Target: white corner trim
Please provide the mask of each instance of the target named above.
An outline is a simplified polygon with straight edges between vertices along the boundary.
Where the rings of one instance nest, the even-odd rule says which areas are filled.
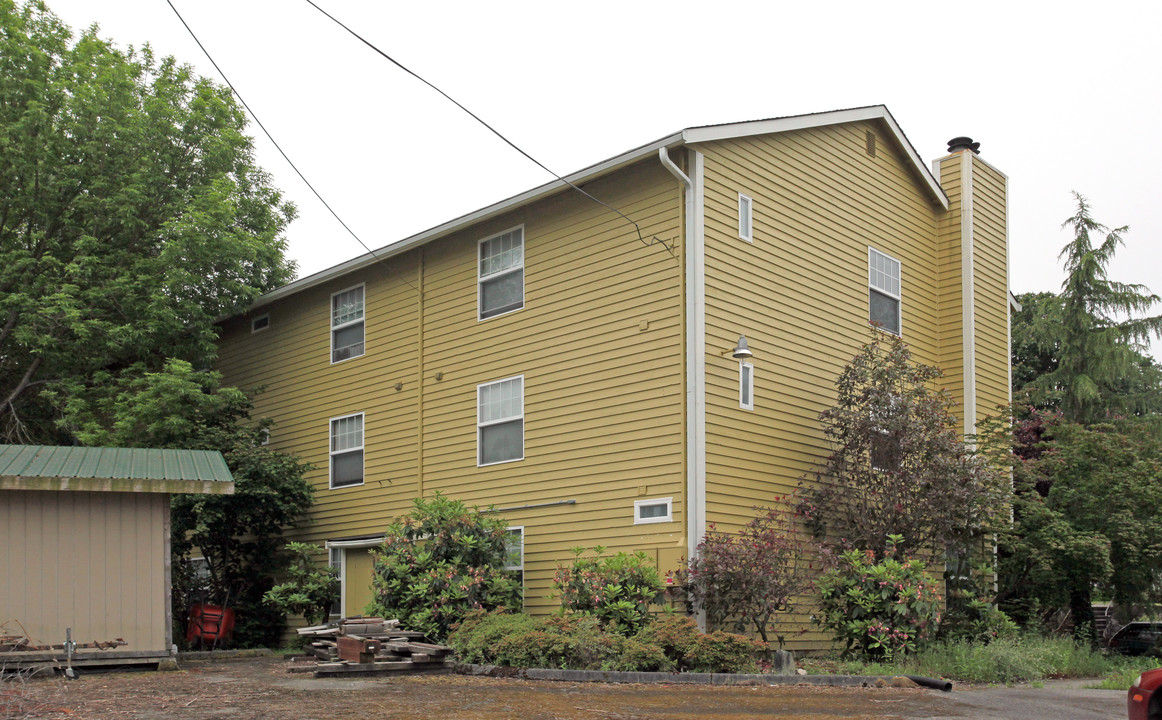
[[[690,502],[687,511],[688,557],[694,557],[696,549],[707,529],[706,390],[706,327],[704,155],[700,152],[691,151],[692,171],[691,177],[692,213],[687,219],[690,242],[687,269],[689,283],[687,288],[688,310],[687,329],[688,369],[687,389],[690,396],[687,407],[693,411],[687,420],[693,461],[689,467]]]
[[[961,154],[962,169],[961,182],[961,204],[962,326],[964,394],[964,433],[975,434],[977,417],[976,408],[975,325],[974,259],[973,216],[973,180],[972,165],[974,154],[964,150]]]

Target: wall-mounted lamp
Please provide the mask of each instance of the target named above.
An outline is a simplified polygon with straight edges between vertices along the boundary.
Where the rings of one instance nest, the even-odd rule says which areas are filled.
[[[732,350],[732,357],[739,360],[744,361],[750,360],[753,356],[753,354],[749,349],[745,335],[740,335],[737,346]]]

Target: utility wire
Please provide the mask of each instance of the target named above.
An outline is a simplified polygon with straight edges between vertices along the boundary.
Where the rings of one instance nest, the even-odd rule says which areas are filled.
[[[288,156],[250,107],[213,58],[184,19],[171,0],[165,0],[207,58],[262,131],[290,166],[311,191],[331,214],[372,257],[378,259],[376,254],[339,216],[333,208],[329,205]]]
[[[633,226],[641,243],[649,248],[650,244],[644,239],[639,225],[621,211],[597,198],[555,172],[539,161],[466,107],[435,85],[405,66],[320,7],[312,0],[306,0],[306,2],[367,46],[400,69],[431,88],[470,116],[519,153],[557,179],[596,203],[617,214]],[[659,242],[673,254],[672,250],[654,236],[655,241]]]

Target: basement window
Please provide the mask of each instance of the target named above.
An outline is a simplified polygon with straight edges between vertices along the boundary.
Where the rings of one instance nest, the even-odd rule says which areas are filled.
[[[668,522],[673,522],[672,509],[672,497],[634,501],[634,524],[642,524]]]

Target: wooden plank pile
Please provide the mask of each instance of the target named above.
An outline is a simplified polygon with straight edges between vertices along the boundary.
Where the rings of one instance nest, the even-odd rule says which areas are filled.
[[[314,659],[313,663],[293,665],[288,668],[288,672],[312,672],[317,676],[339,675],[353,673],[404,673],[429,672],[448,669],[453,651],[449,647],[428,643],[423,633],[399,629],[399,620],[385,620],[381,618],[354,617],[344,619],[336,623],[299,629],[298,634],[312,638],[304,650]]]

